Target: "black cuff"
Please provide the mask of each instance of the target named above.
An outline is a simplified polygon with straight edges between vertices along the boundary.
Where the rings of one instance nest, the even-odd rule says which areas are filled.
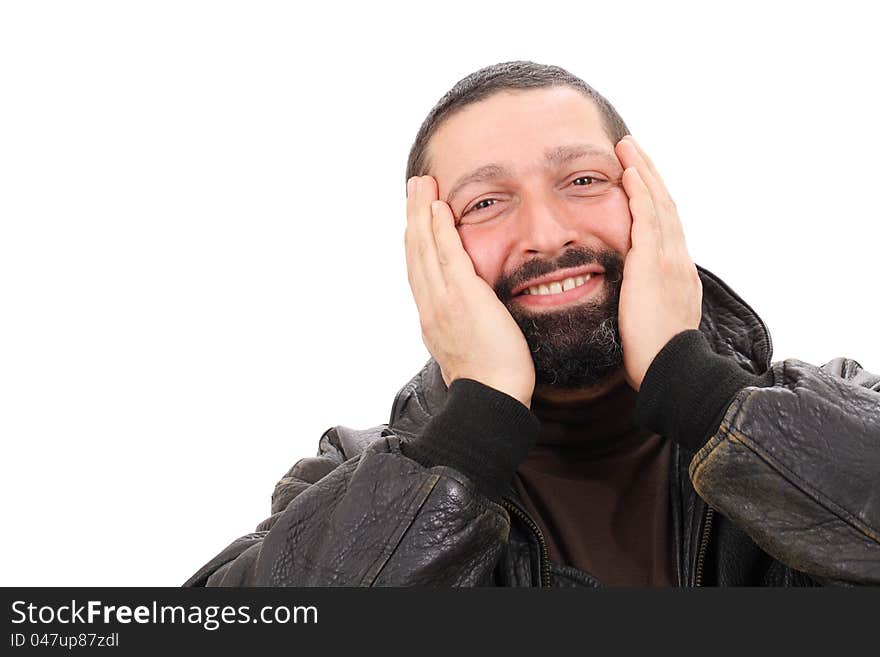
[[[766,387],[772,385],[772,372],[759,376],[745,371],[733,360],[715,353],[702,333],[695,329],[676,334],[661,350],[650,365],[638,393],[636,409],[636,421],[640,426],[672,439],[693,451],[699,450],[717,431],[725,412],[738,391],[747,386]]]
[[[401,443],[403,453],[426,467],[441,465],[452,467],[473,480],[483,493],[496,502],[500,500],[519,464],[537,440],[541,424],[531,410],[513,397],[472,379],[456,379],[449,387],[445,408],[429,421],[422,435]]]

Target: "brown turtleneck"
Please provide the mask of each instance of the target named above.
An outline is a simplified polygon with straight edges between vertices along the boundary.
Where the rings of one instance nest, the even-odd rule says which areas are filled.
[[[595,401],[574,407],[557,407],[534,401],[531,408],[542,424],[538,441],[520,464],[514,477],[514,485],[526,508],[543,532],[552,562],[571,566],[594,575],[601,584],[615,586],[673,586],[675,582],[669,523],[669,477],[671,443],[650,431],[638,427],[635,422],[636,392],[624,383]]]
[[[500,502],[512,481],[528,512],[543,530],[551,561],[589,572],[605,585],[659,586],[675,584],[670,523],[669,481],[672,439],[690,452],[697,452],[716,431],[731,400],[743,386],[773,386],[772,368],[757,376],[745,370],[733,359],[716,353],[699,330],[693,329],[676,334],[655,357],[636,394],[625,383],[590,403],[564,407],[534,400],[530,408],[506,394],[469,378],[452,381],[444,408],[430,419],[421,435],[406,439],[401,446],[403,453],[426,467],[441,465],[455,468],[471,480],[488,499]]]

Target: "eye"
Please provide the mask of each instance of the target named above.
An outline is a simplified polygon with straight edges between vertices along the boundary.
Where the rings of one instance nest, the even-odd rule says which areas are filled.
[[[462,217],[473,210],[480,210],[485,209],[496,203],[498,199],[491,198],[487,198],[479,201],[474,204],[469,208],[462,213]]]
[[[575,195],[581,197],[589,198],[594,197],[601,197],[615,186],[606,178],[593,174],[587,175],[580,175],[570,181],[569,185],[580,188]]]
[[[488,213],[484,211],[499,203],[500,199],[492,197],[488,197],[475,202],[466,209],[456,218],[455,225],[456,227],[467,224],[479,224],[493,219],[498,217],[499,213],[495,211]]]

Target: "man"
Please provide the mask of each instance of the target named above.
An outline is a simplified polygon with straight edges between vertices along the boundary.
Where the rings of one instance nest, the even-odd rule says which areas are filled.
[[[339,585],[664,586],[880,583],[880,380],[849,359],[838,359],[820,368],[793,359],[772,365],[770,336],[755,312],[719,279],[690,260],[674,203],[659,174],[608,101],[562,68],[510,61],[478,71],[456,84],[434,107],[416,137],[408,162],[406,250],[408,274],[431,361],[396,395],[389,423],[359,432],[339,425],[322,435],[318,457],[300,460],[275,487],[271,517],[209,562],[186,585]]]

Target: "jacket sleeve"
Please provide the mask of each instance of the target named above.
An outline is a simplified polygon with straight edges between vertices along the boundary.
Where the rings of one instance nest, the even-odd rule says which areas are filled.
[[[793,359],[776,363],[761,377],[733,372],[734,364],[720,362],[693,333],[677,335],[655,360],[648,394],[656,398],[641,400],[643,419],[663,427],[682,442],[698,449],[688,469],[696,491],[707,503],[739,525],[766,553],[826,584],[880,584],[880,377],[863,370],[855,360],[839,358],[819,367]],[[691,391],[683,390],[673,382],[682,375],[688,378]],[[698,412],[686,412],[698,405],[697,398],[706,402]],[[732,389],[732,400],[717,404]],[[665,393],[656,387],[661,380],[666,381]],[[689,419],[702,415],[702,419],[692,424]]]
[[[298,462],[276,489],[272,516],[254,532],[236,540],[189,579],[183,586],[338,586],[487,585],[507,543],[510,521],[506,510],[499,504],[497,481],[514,473],[481,467],[481,461],[467,462],[461,454],[506,437],[491,431],[522,430],[515,422],[530,421],[528,409],[511,398],[499,399],[500,392],[487,388],[472,398],[465,393],[483,384],[454,382],[446,408],[429,422],[424,435],[402,443],[395,434],[380,436],[361,453],[344,461],[343,450],[327,451],[323,456]],[[493,426],[475,424],[465,416],[494,396],[504,406],[495,412],[514,411],[512,419],[501,414]],[[442,433],[450,428],[469,437],[472,445],[466,450],[453,436]],[[514,470],[521,456],[519,452],[508,457]],[[441,441],[451,445],[446,452],[433,444]],[[527,427],[537,432],[537,422]],[[473,417],[485,417],[485,409]]]

